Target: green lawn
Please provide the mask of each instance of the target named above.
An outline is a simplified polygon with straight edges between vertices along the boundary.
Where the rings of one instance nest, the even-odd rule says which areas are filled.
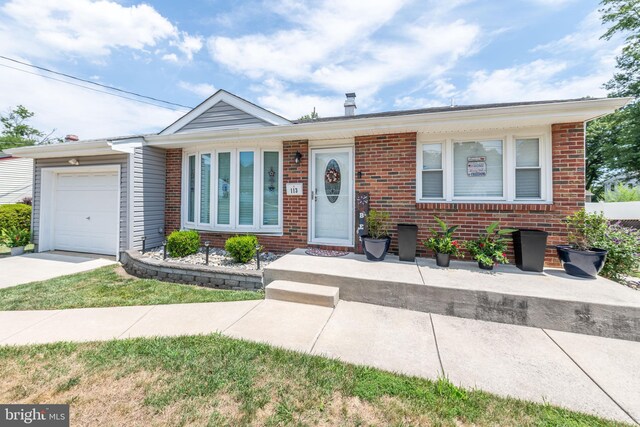
[[[336,361],[214,335],[188,337],[139,339],[80,344],[66,343],[36,346],[0,348],[0,401],[7,403],[70,403],[72,425],[214,425],[266,425],[334,425],[539,426],[605,426],[620,424],[550,406],[498,397],[484,392],[463,390],[444,380],[436,382],[393,374]]]
[[[0,310],[30,310],[61,309],[87,307],[99,307],[185,303],[229,301],[259,299],[263,298],[262,292],[216,290],[189,285],[174,284],[155,280],[126,278],[116,273],[117,266],[108,266],[96,270],[18,286],[0,290]]]

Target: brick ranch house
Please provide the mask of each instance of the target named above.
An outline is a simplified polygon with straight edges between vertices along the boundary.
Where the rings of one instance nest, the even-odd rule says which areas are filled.
[[[427,237],[435,214],[451,224],[460,224],[459,239],[472,239],[491,222],[499,220],[504,227],[538,228],[550,232],[549,245],[567,242],[562,218],[583,207],[585,198],[585,122],[613,112],[627,103],[627,98],[581,99],[444,107],[355,115],[355,94],[347,94],[344,116],[293,122],[221,89],[159,134],[93,140],[9,150],[14,155],[34,158],[33,240],[39,252],[56,249],[117,255],[127,249],[141,249],[143,237],[148,248],[160,245],[168,233],[180,229],[198,229],[203,240],[220,247],[230,235],[254,233],[267,250],[282,252],[309,246],[356,249],[356,194],[369,193],[370,208],[389,211],[393,222],[391,252],[396,251],[395,223],[413,223],[419,226],[419,241]],[[547,251],[547,263],[557,264],[553,250]],[[427,254],[419,244],[419,254]]]

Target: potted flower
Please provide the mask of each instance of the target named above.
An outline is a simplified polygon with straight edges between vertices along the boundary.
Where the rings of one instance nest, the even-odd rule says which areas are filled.
[[[458,257],[461,255],[460,246],[459,242],[452,237],[454,233],[459,226],[448,227],[446,223],[436,216],[433,216],[440,227],[440,231],[431,229],[433,236],[422,243],[436,254],[436,264],[441,267],[449,267],[451,255]]]
[[[379,211],[371,209],[366,217],[367,229],[368,234],[361,236],[363,249],[368,260],[375,261],[383,261],[390,246],[391,239],[388,232],[389,228],[389,213],[384,211]]]
[[[511,229],[500,229],[497,221],[490,224],[486,229],[484,233],[475,240],[467,241],[465,244],[466,249],[470,252],[471,256],[478,262],[479,268],[486,270],[493,270],[495,264],[504,264],[509,262],[506,256],[507,244],[508,239],[502,236],[510,234],[517,230]]]
[[[2,229],[0,233],[0,242],[11,249],[11,256],[22,255],[24,252],[24,248],[30,241],[30,231],[27,229],[23,229],[16,226],[13,226],[6,229]]]
[[[583,209],[567,217],[564,221],[567,226],[569,244],[556,246],[558,256],[566,273],[573,276],[588,278],[595,278],[600,271],[604,266],[608,251],[594,246],[599,242],[603,242],[607,236],[608,230],[608,225],[606,220],[602,214],[587,214]]]

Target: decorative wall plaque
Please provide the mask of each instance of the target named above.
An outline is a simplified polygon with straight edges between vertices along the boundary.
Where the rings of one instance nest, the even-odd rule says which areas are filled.
[[[337,200],[340,193],[341,187],[341,180],[340,167],[335,159],[331,159],[327,164],[325,171],[325,193],[330,203],[335,203]]]

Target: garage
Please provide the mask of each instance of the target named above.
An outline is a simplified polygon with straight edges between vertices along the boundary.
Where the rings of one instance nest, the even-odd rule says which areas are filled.
[[[119,182],[117,170],[103,172],[69,173],[57,173],[53,214],[53,243],[54,249],[112,255],[116,254],[118,243],[118,230]]]

